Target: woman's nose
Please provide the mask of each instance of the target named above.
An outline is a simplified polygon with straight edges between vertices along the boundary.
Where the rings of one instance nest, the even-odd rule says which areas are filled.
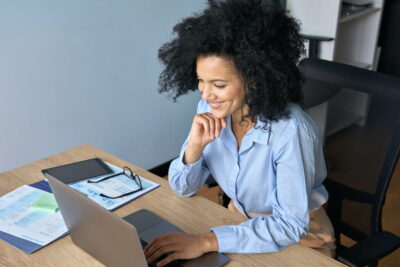
[[[205,100],[209,100],[213,98],[213,94],[211,89],[210,86],[206,85],[207,86],[204,86],[202,93],[202,99]]]

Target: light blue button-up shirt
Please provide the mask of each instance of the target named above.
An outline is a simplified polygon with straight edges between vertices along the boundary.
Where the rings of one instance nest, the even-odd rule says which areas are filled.
[[[310,117],[296,104],[288,104],[289,118],[269,123],[266,128],[264,123],[258,120],[253,128],[249,130],[242,140],[239,151],[237,147],[237,141],[232,131],[230,117],[227,117],[227,128],[222,129],[220,137],[206,146],[201,157],[197,162],[190,164],[183,164],[183,156],[186,149],[187,139],[184,143],[179,157],[172,162],[169,171],[169,183],[172,189],[180,196],[187,197],[193,195],[204,183],[207,177],[211,174],[225,193],[230,197],[239,210],[250,219],[238,225],[219,226],[209,229],[216,234],[220,252],[231,253],[261,253],[278,251],[290,245],[298,242],[307,232],[309,221],[309,212],[318,208],[327,200],[328,194],[322,183],[326,176],[326,172],[321,143],[317,129]],[[198,106],[197,113],[211,112],[207,101],[201,100]],[[252,218],[252,214],[263,214],[268,216],[259,216]]]

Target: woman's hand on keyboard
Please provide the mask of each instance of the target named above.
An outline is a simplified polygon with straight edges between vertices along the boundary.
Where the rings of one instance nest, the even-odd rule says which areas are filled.
[[[163,255],[165,254],[169,255],[156,264],[159,267],[163,266],[177,259],[189,259],[196,258],[208,252],[214,251],[218,251],[218,243],[215,234],[212,232],[200,235],[192,235],[184,233],[172,232],[158,237],[149,243],[144,250],[144,251],[148,264],[156,260]]]

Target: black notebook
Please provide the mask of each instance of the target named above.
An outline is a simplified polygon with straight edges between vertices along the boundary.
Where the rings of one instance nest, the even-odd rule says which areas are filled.
[[[48,174],[66,184],[72,183],[86,179],[103,175],[113,173],[113,172],[103,161],[98,158],[94,158],[92,159],[86,160],[69,164],[42,170],[42,174]]]

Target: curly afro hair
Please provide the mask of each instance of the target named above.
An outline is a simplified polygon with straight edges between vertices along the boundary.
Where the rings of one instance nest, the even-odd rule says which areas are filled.
[[[200,56],[220,56],[232,62],[234,67],[245,83],[246,91],[245,102],[249,107],[248,117],[254,122],[257,118],[264,122],[278,120],[288,116],[286,107],[289,102],[302,103],[303,96],[301,88],[304,79],[297,67],[298,60],[304,52],[303,40],[299,33],[299,25],[295,20],[287,15],[287,11],[273,6],[263,0],[227,0],[223,1],[209,0],[207,8],[201,13],[185,19],[174,27],[174,39],[164,44],[158,51],[159,58],[165,67],[159,78],[159,92],[169,92],[175,101],[181,95],[197,89],[196,59]]]

